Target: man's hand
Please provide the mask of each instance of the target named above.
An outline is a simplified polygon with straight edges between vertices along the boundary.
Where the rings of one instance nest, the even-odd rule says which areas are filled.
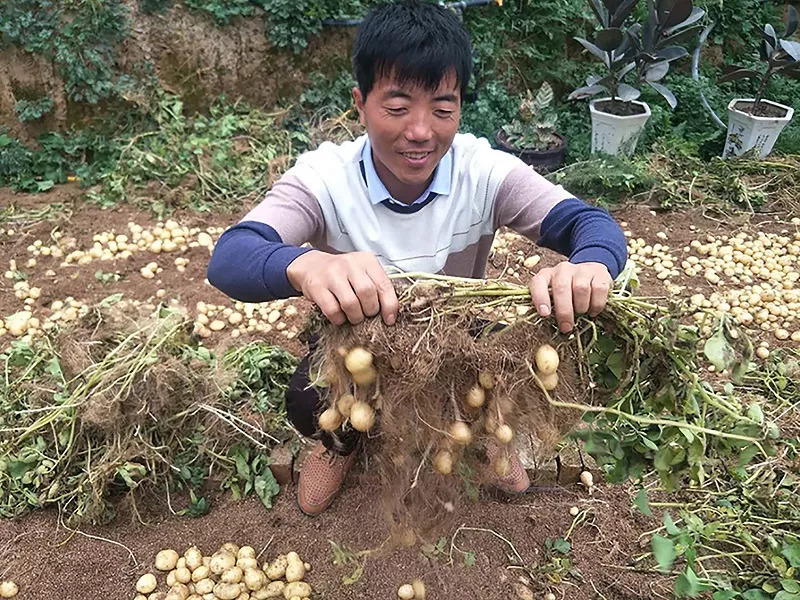
[[[556,320],[561,331],[565,333],[573,329],[575,322],[575,315],[588,313],[594,317],[602,311],[606,304],[613,282],[607,267],[600,263],[593,262],[574,264],[565,261],[554,267],[542,269],[531,280],[529,285],[533,303],[540,315],[545,317],[551,315],[551,303],[549,289],[552,288],[553,303]]]
[[[391,326],[395,322],[399,306],[394,287],[374,254],[366,252],[355,252],[335,255],[313,250],[301,255],[289,265],[286,272],[289,282],[308,299],[317,304],[325,316],[334,324],[341,325],[348,321],[353,324],[361,323],[367,317],[373,317],[380,313],[385,323]]]

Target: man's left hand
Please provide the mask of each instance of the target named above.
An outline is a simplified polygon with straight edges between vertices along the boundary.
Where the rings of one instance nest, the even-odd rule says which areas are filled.
[[[593,318],[605,308],[613,282],[607,267],[600,263],[591,262],[576,264],[564,261],[554,267],[542,269],[531,280],[529,286],[533,303],[540,315],[547,318],[554,311],[559,328],[564,333],[571,331],[575,324],[575,315],[589,313]],[[550,289],[552,289],[552,305],[551,307]]]

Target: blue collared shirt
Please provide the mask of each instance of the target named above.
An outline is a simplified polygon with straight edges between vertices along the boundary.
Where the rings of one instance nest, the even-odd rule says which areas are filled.
[[[373,161],[371,145],[368,137],[362,150],[362,158],[369,197],[372,204],[376,205],[388,200],[391,203],[405,206],[409,205],[393,198],[381,180],[377,172]],[[452,148],[450,148],[440,161],[435,170],[431,183],[419,198],[414,201],[411,205],[424,203],[432,193],[439,195],[449,195],[451,188],[452,162]]]

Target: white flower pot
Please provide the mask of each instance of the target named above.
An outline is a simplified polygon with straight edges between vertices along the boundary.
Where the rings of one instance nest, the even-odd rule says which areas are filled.
[[[632,104],[640,106],[644,109],[644,113],[627,116],[619,116],[602,111],[597,108],[595,104],[612,99],[603,98],[590,101],[590,110],[592,122],[592,153],[600,152],[616,156],[623,155],[630,156],[635,149],[642,131],[651,114],[649,107],[646,103],[632,100]]]
[[[792,118],[794,110],[788,106],[762,99],[762,103],[782,109],[787,113],[782,117],[761,117],[748,114],[735,106],[740,102],[753,102],[754,99],[739,98],[732,100],[728,106],[728,128],[726,141],[722,157],[737,156],[755,148],[759,150],[762,159],[769,155],[780,133]]]

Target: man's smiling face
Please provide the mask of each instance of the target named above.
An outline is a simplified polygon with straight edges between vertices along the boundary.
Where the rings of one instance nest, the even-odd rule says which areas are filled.
[[[428,90],[421,86],[398,82],[393,76],[378,79],[365,100],[358,87],[354,88],[353,95],[362,123],[366,126],[373,152],[373,159],[377,173],[393,197],[403,202],[412,202],[425,191],[440,160],[449,149],[459,127],[461,98],[459,87],[454,74],[450,74],[441,80],[436,90]]]

